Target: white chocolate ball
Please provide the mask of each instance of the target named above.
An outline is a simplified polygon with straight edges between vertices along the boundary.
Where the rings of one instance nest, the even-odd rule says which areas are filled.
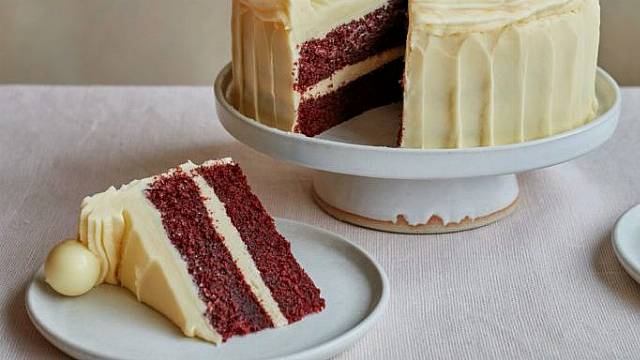
[[[100,273],[100,264],[98,258],[85,246],[77,240],[67,240],[62,242],[52,249],[46,260],[44,269],[46,282],[56,291],[62,295],[71,296],[79,296],[91,290],[97,283]]]

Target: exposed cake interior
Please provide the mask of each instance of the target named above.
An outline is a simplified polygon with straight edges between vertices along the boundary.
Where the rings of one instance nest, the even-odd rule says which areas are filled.
[[[370,109],[402,100],[402,88],[400,80],[404,69],[404,63],[402,59],[397,59],[329,93],[303,100],[298,109],[298,120],[294,130],[308,136],[315,136],[349,119]],[[389,119],[389,121],[398,121],[398,119]]]
[[[216,231],[204,203],[200,190],[192,178],[179,169],[171,175],[158,177],[147,191],[147,197],[161,213],[163,224],[170,240],[188,265],[188,270],[199,290],[199,295],[207,306],[206,312],[211,324],[225,340],[234,335],[241,335],[271,327],[272,323],[240,273],[221,237]]]
[[[293,256],[290,243],[277,231],[274,221],[264,208],[259,200],[251,191],[246,179],[239,166],[234,164],[226,165],[217,164],[210,166],[203,166],[197,170],[215,191],[220,200],[224,203],[227,213],[233,224],[238,230],[266,284],[285,317],[291,322],[297,321],[309,313],[317,312],[323,309],[325,304],[313,282]]]

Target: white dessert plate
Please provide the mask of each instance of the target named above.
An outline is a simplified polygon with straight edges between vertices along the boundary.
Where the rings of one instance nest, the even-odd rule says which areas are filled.
[[[637,205],[626,212],[621,216],[614,228],[612,239],[614,251],[620,263],[633,279],[640,283],[640,205]]]
[[[311,315],[299,322],[279,329],[271,329],[241,337],[234,337],[220,347],[200,340],[184,337],[178,328],[160,314],[140,303],[126,290],[115,286],[103,285],[78,298],[69,298],[57,295],[44,281],[42,268],[35,276],[26,292],[26,305],[31,320],[44,337],[67,354],[82,359],[291,359],[326,359],[344,350],[365,334],[382,317],[389,298],[389,285],[384,271],[366,252],[338,235],[312,226],[289,220],[276,219],[279,232],[291,241],[294,254],[321,290],[327,305],[322,313]]]

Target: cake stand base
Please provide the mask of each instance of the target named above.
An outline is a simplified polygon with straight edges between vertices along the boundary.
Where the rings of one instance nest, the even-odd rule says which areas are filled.
[[[519,190],[516,175],[489,176],[472,178],[425,180],[384,179],[339,174],[319,171],[314,175],[314,198],[319,206],[330,215],[342,221],[372,229],[389,232],[416,234],[434,234],[468,230],[487,225],[508,216],[516,207]]]

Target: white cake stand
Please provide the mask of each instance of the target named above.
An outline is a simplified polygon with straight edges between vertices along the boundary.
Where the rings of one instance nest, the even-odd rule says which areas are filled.
[[[385,231],[407,233],[438,233],[473,229],[493,222],[510,214],[516,206],[519,188],[515,174],[566,162],[596,149],[611,137],[617,125],[621,107],[620,91],[615,81],[603,70],[598,70],[596,87],[600,106],[599,116],[588,124],[574,130],[539,140],[513,145],[459,149],[406,149],[390,147],[395,141],[401,106],[393,105],[372,110],[314,138],[270,128],[240,114],[227,100],[226,95],[231,78],[231,71],[228,65],[219,74],[215,83],[217,110],[221,123],[229,133],[241,142],[271,157],[317,170],[313,180],[314,196],[319,206],[337,219],[361,226]]]

